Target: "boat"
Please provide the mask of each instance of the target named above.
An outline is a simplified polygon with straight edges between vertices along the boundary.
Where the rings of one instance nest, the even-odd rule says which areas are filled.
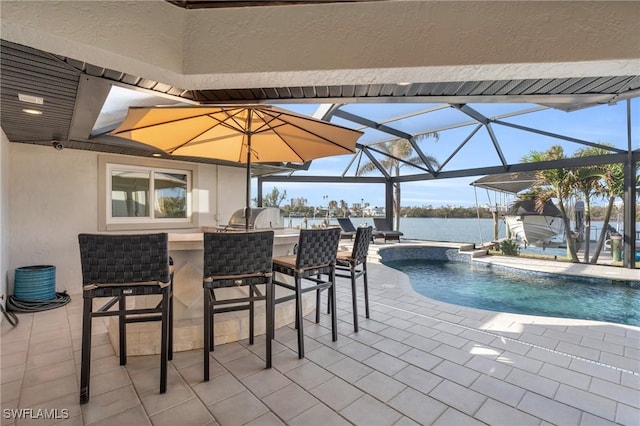
[[[522,241],[527,245],[546,247],[552,245],[552,241],[561,239],[564,231],[564,227],[561,213],[557,207],[550,201],[546,203],[542,212],[536,210],[534,200],[524,199],[517,201],[510,206],[504,217],[505,222],[515,238]]]

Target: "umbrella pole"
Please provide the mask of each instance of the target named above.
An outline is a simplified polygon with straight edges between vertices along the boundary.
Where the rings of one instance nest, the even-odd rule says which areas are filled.
[[[246,182],[246,196],[245,219],[245,230],[249,230],[249,223],[250,219],[249,217],[251,212],[250,203],[251,170],[250,157],[250,153],[247,157]]]
[[[251,210],[250,205],[251,174],[251,143],[252,121],[252,110],[249,111],[247,122],[247,156],[246,179],[246,186],[245,219],[245,231],[249,231],[250,214]]]

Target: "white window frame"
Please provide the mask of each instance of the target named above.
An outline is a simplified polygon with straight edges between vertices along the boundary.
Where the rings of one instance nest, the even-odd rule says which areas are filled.
[[[105,231],[126,230],[167,229],[192,228],[197,227],[195,211],[194,182],[197,175],[197,166],[186,163],[180,163],[163,160],[157,160],[142,158],[138,160],[133,160],[129,158],[120,157],[100,156],[99,161],[99,229]],[[150,177],[148,208],[150,216],[140,217],[112,217],[112,171],[148,172]],[[155,209],[154,205],[155,201],[154,180],[154,173],[162,173],[183,174],[187,176],[186,211],[186,218],[154,218]]]

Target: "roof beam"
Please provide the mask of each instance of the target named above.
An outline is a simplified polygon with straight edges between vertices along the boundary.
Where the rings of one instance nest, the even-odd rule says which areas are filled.
[[[611,154],[598,156],[576,157],[559,160],[525,163],[519,163],[508,165],[506,167],[510,172],[519,172],[543,170],[562,168],[572,168],[603,164],[624,163],[627,157],[626,151],[623,153]],[[420,174],[396,177],[390,178],[394,181],[405,182],[411,182],[423,180],[444,179],[450,178],[469,177],[505,173],[505,166],[494,166],[487,167],[449,171],[444,171],[435,176],[428,174]],[[640,154],[633,153],[636,161],[640,158]]]
[[[502,164],[506,171],[508,171],[508,166],[505,158],[499,143],[491,126],[493,120],[485,116],[476,110],[465,104],[452,104],[452,106],[475,120],[485,126],[494,147]]]
[[[369,148],[367,147],[362,147],[362,151],[369,159],[378,169],[385,177],[387,179],[391,178],[389,174],[386,170],[374,156],[369,152]],[[356,173],[357,175],[357,170]]]
[[[478,124],[467,137],[441,165],[437,172],[438,173],[440,173],[444,168],[449,161],[454,158],[454,157],[464,146],[482,127],[482,124]]]
[[[384,133],[387,133],[397,137],[408,141],[416,152],[418,156],[426,166],[429,172],[435,173],[435,171],[423,152],[417,144],[414,136],[410,134],[391,127],[342,110],[338,109],[334,113],[335,116],[375,129]],[[405,161],[405,163],[424,170],[424,168]],[[384,155],[398,160],[398,159],[389,155],[389,154],[377,151]]]
[[[347,176],[343,177],[335,176],[311,176],[307,175],[303,176],[298,176],[294,175],[290,176],[284,175],[274,175],[268,176],[261,177],[263,182],[289,182],[312,183],[384,183],[389,181],[383,177],[379,177]]]
[[[492,121],[497,124],[502,125],[537,134],[563,140],[580,144],[593,147],[599,148],[613,152],[619,153],[623,153],[627,151],[621,149],[587,141],[542,130],[516,124],[499,120]]]

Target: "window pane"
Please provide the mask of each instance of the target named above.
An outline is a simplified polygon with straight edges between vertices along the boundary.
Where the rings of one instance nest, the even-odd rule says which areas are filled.
[[[187,218],[187,175],[179,173],[164,173],[156,172],[154,175],[155,200],[154,207],[154,213],[156,218]]]
[[[123,171],[113,170],[111,174],[112,191],[111,195],[112,205],[112,217],[149,217],[149,208],[148,204],[150,184],[150,173],[143,171]]]

